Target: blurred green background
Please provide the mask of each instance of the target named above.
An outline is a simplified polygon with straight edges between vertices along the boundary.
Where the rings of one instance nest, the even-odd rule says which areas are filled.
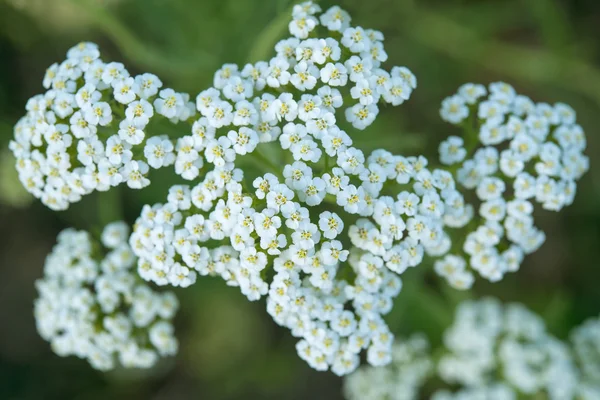
[[[541,250],[527,258],[521,270],[495,285],[478,282],[473,293],[456,292],[434,278],[427,264],[404,274],[405,285],[388,320],[393,331],[401,336],[418,330],[428,333],[435,343],[451,319],[454,305],[464,297],[491,294],[508,301],[521,301],[544,316],[552,332],[565,339],[571,327],[600,312],[600,172],[596,167],[600,159],[600,141],[597,130],[600,108],[600,0],[341,0],[337,3],[352,14],[353,24],[382,30],[390,65],[406,65],[418,76],[419,86],[408,103],[396,108],[386,107],[369,131],[352,135],[364,150],[383,146],[397,153],[434,156],[440,139],[456,131],[438,119],[439,102],[464,82],[507,81],[536,101],[571,103],[587,133],[591,170],[580,183],[575,204],[559,214],[540,211],[537,222],[549,236]],[[180,354],[149,373],[121,371],[104,374],[92,370],[83,360],[58,358],[36,334],[32,310],[34,280],[42,275],[43,261],[60,230],[70,225],[84,230],[121,215],[132,223],[143,204],[162,201],[172,181],[168,174],[154,176],[152,186],[142,191],[121,190],[114,197],[91,196],[67,211],[55,214],[27,196],[19,187],[9,151],[0,152],[0,399],[341,399],[341,381],[330,373],[315,373],[295,355],[294,339],[270,320],[264,302],[250,303],[220,280],[205,278],[187,290],[178,290],[183,306],[176,323],[181,344]],[[224,62],[244,63],[270,57],[273,44],[285,35],[291,1],[287,0],[0,0],[0,147],[6,149],[15,122],[22,115],[27,98],[42,91],[41,82],[46,66],[63,59],[67,49],[79,41],[90,40],[100,44],[103,59],[123,61],[132,72],[154,72],[169,86],[194,95],[211,84],[213,72]],[[336,3],[322,0],[323,8]]]

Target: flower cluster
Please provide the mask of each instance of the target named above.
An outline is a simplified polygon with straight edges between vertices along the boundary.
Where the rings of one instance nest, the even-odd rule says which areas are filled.
[[[171,322],[178,307],[177,299],[172,292],[157,293],[139,280],[132,270],[136,260],[126,241],[130,230],[123,222],[108,224],[102,233],[102,246],[86,232],[67,229],[59,234],[57,244],[47,258],[44,269],[44,278],[35,282],[40,296],[35,301],[34,310],[38,331],[43,338],[51,343],[53,351],[60,356],[74,355],[87,360],[96,369],[105,370],[114,369],[117,361],[126,368],[149,368],[157,362],[160,356],[174,355],[177,351],[178,345]]]
[[[296,7],[290,29],[296,37],[277,43],[277,55],[268,63],[247,64],[240,72],[237,66],[228,64],[215,73],[214,87],[199,94],[196,105],[202,116],[194,125],[192,135],[182,138],[177,156],[198,167],[207,162],[214,166],[196,186],[174,186],[169,190],[168,203],[145,207],[136,224],[130,243],[139,259],[138,270],[141,277],[161,285],[189,286],[198,275],[219,275],[253,301],[267,295],[267,309],[277,323],[290,329],[294,336],[302,338],[297,345],[299,355],[318,371],[330,368],[339,376],[355,370],[361,350],[367,349],[367,360],[375,366],[389,363],[393,336],[380,316],[389,312],[402,284],[397,275],[421,263],[424,254],[443,255],[450,247],[449,237],[443,230],[445,216],[459,226],[469,221],[471,211],[455,188],[451,174],[441,170],[428,171],[424,157],[403,158],[380,149],[366,156],[337,124],[336,110],[344,104],[342,91],[349,81],[370,92],[369,99],[355,97],[356,87],[349,91],[358,102],[344,111],[347,120],[361,130],[375,119],[379,99],[400,105],[415,85],[414,77],[405,68],[393,68],[391,75],[378,67],[385,60],[380,33],[349,27],[347,14],[335,7],[321,15],[321,22],[332,34],[342,35],[341,45],[336,39],[309,39],[295,29],[303,18],[317,23],[318,6],[307,3]],[[272,167],[270,172],[256,177],[245,176],[236,166],[236,157],[255,152],[260,143],[278,141],[281,148],[290,152],[294,161],[279,168],[265,158],[263,167]],[[193,179],[200,173],[197,167],[186,179]]]
[[[576,190],[576,182],[588,169],[589,160],[583,153],[587,143],[582,128],[576,124],[575,112],[566,104],[558,103],[553,106],[545,103],[536,103],[522,95],[518,95],[509,84],[498,82],[490,84],[488,89],[482,85],[468,83],[460,87],[458,93],[444,100],[441,109],[441,117],[450,123],[463,126],[467,132],[467,139],[451,136],[439,145],[440,161],[455,171],[455,179],[462,187],[475,193],[479,216],[466,236],[463,248],[465,257],[469,258],[469,265],[482,276],[491,281],[501,280],[505,273],[518,270],[525,255],[536,251],[545,240],[545,234],[535,226],[533,217],[534,201],[541,204],[544,209],[557,211],[573,202]],[[451,277],[455,271],[465,271],[466,263],[462,255],[455,254],[442,259],[435,268],[444,276]]]
[[[27,113],[15,126],[14,139],[9,145],[17,160],[16,165],[20,179],[25,188],[51,209],[63,210],[94,190],[105,191],[122,183],[137,189],[147,186],[150,182],[146,177],[150,166],[156,168],[172,164],[175,160],[173,144],[166,136],[147,137],[151,122],[161,116],[174,123],[188,120],[195,112],[193,103],[189,102],[189,95],[162,88],[162,82],[155,75],[146,73],[132,77],[122,64],[117,62],[106,63],[101,60],[98,47],[91,43],[81,43],[68,51],[66,60],[47,69],[43,84],[47,91],[30,99],[26,104]]]
[[[376,400],[380,399],[393,400],[406,400],[418,398],[419,390],[432,373],[433,362],[431,358],[428,340],[423,335],[414,335],[407,340],[397,341],[394,345],[392,355],[392,363],[387,367],[362,367],[344,380],[343,392],[347,400]]]
[[[196,106],[201,115],[192,128],[192,134],[179,140],[177,158],[179,164],[178,173],[187,179],[195,179],[205,160],[220,169],[231,169],[236,156],[253,152],[259,143],[276,141],[279,137],[282,148],[292,152],[294,159],[315,162],[321,159],[324,150],[329,156],[334,156],[340,147],[346,148],[350,137],[336,125],[343,118],[359,129],[364,129],[374,121],[379,111],[377,105],[380,100],[397,106],[408,99],[416,84],[415,76],[406,67],[393,67],[389,73],[379,66],[388,58],[383,48],[383,35],[376,31],[350,27],[350,15],[335,6],[320,16],[320,21],[327,30],[325,38],[310,37],[320,23],[316,15],[320,10],[318,5],[308,2],[294,8],[290,31],[293,37],[280,41],[275,47],[276,55],[271,60],[248,64],[240,68],[234,64],[225,64],[214,76],[213,87],[197,95]],[[337,112],[345,103],[346,107],[341,115]]]
[[[243,173],[240,169],[211,171],[197,186],[174,186],[169,190],[168,203],[144,207],[129,242],[138,258],[138,271],[141,276],[160,285],[188,286],[196,281],[196,275],[219,275],[253,301],[268,294],[267,309],[276,322],[291,329],[294,335],[303,338],[298,345],[299,355],[317,370],[331,368],[338,374],[350,373],[358,364],[358,352],[368,347],[368,361],[375,366],[389,363],[392,336],[381,316],[391,310],[392,300],[400,290],[401,282],[397,275],[421,263],[424,253],[438,255],[448,251],[451,242],[443,229],[443,214],[465,214],[464,203],[456,190],[450,174],[439,170],[429,171],[423,158],[406,159],[378,149],[365,159],[359,150],[348,148],[356,157],[352,167],[342,158],[338,158],[336,166],[319,173],[301,161],[285,166],[282,181],[270,172],[253,180],[254,191],[246,191]],[[396,197],[381,195],[388,183],[392,191],[403,188]],[[315,215],[316,205],[328,206]],[[348,311],[346,302],[351,302],[355,312]],[[344,248],[346,237],[352,245]]]
[[[504,306],[494,299],[485,299],[477,302],[465,302],[458,307],[453,325],[445,332],[444,341],[447,351],[438,362],[438,373],[445,382],[469,387],[486,387],[502,384],[507,386],[515,393],[522,393],[528,396],[544,393],[551,399],[569,399],[574,397],[578,386],[578,374],[568,346],[549,334],[542,319],[518,303]]]
[[[390,367],[380,368],[362,367],[355,373],[345,378],[344,389],[347,399],[419,399],[419,387],[425,384],[433,364],[441,381],[431,379],[431,386],[438,390],[430,397],[435,400],[515,400],[519,398],[545,398],[559,400],[594,400],[600,398],[597,374],[600,369],[597,334],[599,324],[597,319],[588,321],[574,331],[573,336],[574,348],[550,335],[540,317],[518,304],[503,305],[493,298],[476,301],[467,301],[459,304],[453,324],[445,331],[443,348],[432,351],[436,356],[433,363],[428,351],[427,340],[420,337],[417,347],[418,351],[394,353],[394,358]],[[407,390],[403,387],[406,378],[411,384]],[[400,376],[394,368],[399,369],[404,373]],[[396,385],[403,386],[399,391]]]

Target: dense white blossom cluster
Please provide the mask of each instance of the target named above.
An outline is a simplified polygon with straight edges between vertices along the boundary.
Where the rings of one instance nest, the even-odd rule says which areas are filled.
[[[196,106],[202,117],[194,124],[192,135],[182,138],[178,147],[179,173],[187,179],[194,179],[205,160],[218,168],[230,169],[237,155],[244,155],[253,151],[259,143],[279,140],[283,149],[290,151],[295,160],[317,162],[324,157],[341,157],[352,158],[353,154],[341,154],[351,143],[349,135],[338,127],[339,120],[345,119],[358,129],[364,129],[374,121],[379,111],[377,105],[381,100],[396,106],[408,99],[416,84],[415,76],[406,67],[393,67],[389,73],[380,67],[387,57],[382,44],[383,35],[376,31],[350,27],[350,16],[344,11],[335,6],[320,16],[324,37],[317,36],[319,5],[308,2],[294,7],[290,31],[293,37],[281,41],[275,45],[276,54],[271,60],[248,64],[240,68],[234,64],[225,64],[214,76],[213,87],[197,95]],[[338,112],[344,106],[344,113]]]
[[[525,255],[536,251],[545,240],[545,233],[535,226],[532,214],[535,202],[540,203],[544,209],[557,211],[573,202],[576,190],[576,181],[588,170],[589,160],[584,154],[586,139],[582,128],[576,122],[574,110],[566,104],[558,103],[553,106],[546,103],[535,103],[527,97],[517,94],[513,87],[505,83],[499,82],[485,86],[471,83],[461,86],[456,94],[444,100],[441,109],[441,115],[444,120],[463,127],[466,131],[466,139],[453,135],[439,145],[440,161],[456,171],[455,178],[459,185],[474,192],[475,202],[479,204],[478,215],[466,237],[463,247],[464,255],[450,255],[438,263],[437,270],[463,271],[466,266],[465,257],[469,259],[468,265],[489,281],[499,281],[505,273],[518,270]]]
[[[378,149],[365,159],[359,149],[339,149],[356,157],[350,168],[347,159],[339,157],[334,168],[319,171],[300,160],[285,166],[282,180],[270,173],[253,179],[253,191],[246,191],[242,170],[212,170],[197,186],[174,186],[169,190],[168,203],[145,206],[130,239],[131,246],[138,257],[138,272],[143,278],[161,285],[187,286],[195,282],[197,275],[219,275],[251,300],[267,295],[267,309],[276,322],[291,329],[293,335],[304,338],[298,343],[298,353],[313,367],[320,370],[331,368],[337,374],[344,374],[356,369],[362,348],[368,349],[367,358],[372,365],[382,365],[389,362],[393,337],[381,316],[391,311],[392,299],[400,292],[401,282],[397,275],[421,263],[424,254],[438,255],[448,251],[451,242],[443,229],[443,214],[466,214],[461,196],[456,191],[450,174],[441,170],[428,171],[425,158],[403,158]],[[395,198],[381,193],[389,183],[392,189],[403,188]],[[315,212],[315,205],[326,205],[325,211]],[[347,309],[350,302],[355,312]],[[343,246],[348,240],[352,246]]]
[[[307,38],[294,28],[306,21],[316,21],[317,6],[309,2],[295,8],[290,30],[295,37],[276,44],[277,55],[268,63],[247,64],[240,72],[236,65],[225,65],[214,76],[214,87],[198,94],[197,107],[202,116],[194,125],[192,135],[181,139],[177,156],[196,168],[186,169],[186,179],[195,179],[205,161],[214,166],[196,186],[173,186],[169,192],[168,203],[145,207],[137,222],[130,243],[139,258],[139,275],[160,285],[189,286],[200,275],[219,275],[253,301],[267,295],[267,310],[278,324],[288,327],[294,336],[302,338],[297,344],[298,355],[318,370],[330,369],[341,376],[356,369],[361,351],[367,349],[367,359],[373,366],[389,363],[393,336],[381,316],[389,312],[402,284],[397,275],[421,263],[424,254],[441,255],[450,250],[450,239],[443,229],[446,218],[459,227],[468,221],[472,212],[456,189],[451,174],[441,170],[429,171],[424,157],[403,158],[380,149],[366,156],[337,124],[336,109],[345,103],[341,91],[349,82],[371,92],[369,100],[356,97],[356,104],[345,110],[346,120],[362,130],[375,119],[379,97],[393,104],[400,104],[417,84],[408,69],[396,68],[389,74],[378,67],[385,58],[380,33],[349,27],[347,14],[335,7],[321,15],[322,24],[343,37],[341,43],[333,39]],[[281,167],[266,164],[271,172],[255,177],[245,176],[235,163],[236,156],[252,153],[261,142],[278,141],[283,150],[291,152],[294,161]]]
[[[365,366],[360,368],[354,373],[345,378],[343,389],[345,398],[349,400],[405,400],[416,399],[423,384],[431,375],[433,368],[433,362],[431,358],[428,340],[423,335],[414,335],[408,339],[396,341],[393,347],[391,364],[385,368]]]
[[[150,182],[147,178],[149,167],[157,168],[175,163],[174,144],[165,136],[148,137],[151,121],[161,116],[173,122],[186,121],[195,114],[194,104],[189,101],[189,95],[162,88],[162,82],[153,74],[146,73],[132,77],[121,62],[102,62],[97,45],[90,43],[81,43],[68,51],[66,60],[47,69],[43,84],[47,91],[30,99],[26,104],[27,114],[15,125],[13,141],[9,145],[17,160],[16,165],[20,179],[25,188],[51,209],[63,210],[95,190],[105,191],[122,183],[137,189],[147,186]]]
[[[171,322],[178,307],[177,299],[172,292],[157,293],[139,279],[132,268],[136,260],[126,241],[130,230],[125,223],[117,222],[106,226],[102,234],[101,245],[86,232],[67,229],[59,234],[57,244],[47,258],[44,269],[44,278],[35,282],[40,296],[35,301],[35,316],[38,331],[43,338],[51,343],[53,351],[60,356],[74,355],[87,360],[95,369],[106,370],[116,368],[117,362],[128,368],[150,368],[162,357],[177,353],[178,345]]]
[[[431,389],[438,389],[430,398],[437,400],[516,400],[520,398],[544,398],[556,400],[594,400],[600,398],[600,387],[597,375],[600,365],[598,339],[599,319],[590,320],[574,331],[573,336],[574,348],[550,335],[540,317],[518,304],[503,305],[493,298],[476,301],[467,301],[459,304],[453,324],[445,331],[443,348],[434,350],[435,357],[433,363],[428,351],[426,339],[420,338],[418,342],[418,356],[406,357],[407,351],[402,351],[400,357],[395,354],[391,366],[382,368],[362,367],[344,379],[344,393],[349,400],[358,399],[379,400],[396,398],[407,400],[420,398],[419,387],[424,386],[429,376],[428,371],[433,364],[441,381],[431,380]],[[396,389],[396,385],[403,385],[404,378],[413,383],[408,391]],[[397,375],[396,365],[402,365],[403,375]],[[441,384],[452,389],[440,388]]]

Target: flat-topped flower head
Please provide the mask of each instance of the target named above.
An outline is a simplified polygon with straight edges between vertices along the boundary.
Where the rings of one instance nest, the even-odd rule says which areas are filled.
[[[82,43],[69,50],[66,60],[60,64],[55,64],[48,69],[43,84],[47,92],[33,97],[26,103],[27,114],[15,125],[13,141],[9,145],[17,160],[16,165],[20,179],[25,188],[49,207],[55,210],[63,210],[95,190],[105,191],[122,183],[137,189],[147,186],[150,182],[146,177],[151,160],[142,156],[142,151],[150,133],[147,128],[151,119],[163,117],[174,123],[188,120],[195,112],[193,104],[189,102],[189,95],[175,92],[171,89],[161,89],[163,84],[157,76],[147,73],[132,77],[121,63],[104,63],[100,58],[98,47],[91,43]]]
[[[276,56],[270,60],[242,67],[227,63],[214,75],[213,86],[197,95],[196,104],[201,116],[194,124],[192,134],[181,139],[175,159],[207,161],[184,178],[191,180],[204,174],[195,185],[171,187],[168,203],[145,206],[129,242],[140,259],[138,271],[143,278],[161,285],[190,286],[199,275],[217,275],[239,289],[251,301],[267,296],[267,310],[275,321],[299,337],[298,354],[314,368],[343,375],[357,368],[361,349],[367,349],[367,360],[375,366],[389,363],[392,335],[381,316],[389,312],[402,283],[396,275],[419,264],[425,254],[438,255],[449,250],[450,240],[443,230],[443,215],[469,215],[450,175],[440,170],[428,171],[425,158],[404,158],[379,149],[368,156],[353,146],[351,136],[338,127],[345,98],[352,99],[344,114],[355,128],[364,129],[378,116],[377,102],[384,101],[397,105],[405,101],[416,87],[416,79],[406,67],[393,67],[389,73],[379,67],[386,58],[380,32],[349,27],[349,15],[335,6],[319,18],[320,7],[310,2],[295,6],[290,31],[294,37],[280,41],[275,47]],[[238,168],[238,158],[261,150],[264,142],[276,142],[294,160],[283,164],[261,163],[265,173],[249,177]],[[320,20],[334,32],[343,29],[341,42],[331,37],[313,37],[321,29]],[[349,345],[358,334],[363,345]],[[351,245],[342,246],[341,236]],[[318,205],[326,211],[315,211]]]
[[[38,331],[43,338],[51,343],[53,351],[60,356],[75,356],[85,359],[96,369],[109,370],[121,365],[127,368],[151,368],[161,357],[173,355],[177,352],[178,345],[171,322],[178,308],[177,298],[170,292],[156,292],[140,280],[131,268],[137,260],[127,243],[129,229],[124,222],[116,222],[105,226],[101,236],[101,242],[94,240],[88,232],[68,229],[59,234],[58,242],[46,259],[43,278],[35,282],[39,295],[35,302],[34,312]]]
[[[380,32],[351,27],[349,14],[335,6],[321,15],[320,6],[308,2],[295,6],[289,32],[294,36],[277,43],[273,59],[243,67],[226,64],[214,75],[213,86],[197,95],[196,104],[201,116],[188,140],[194,156],[202,157],[212,168],[199,182],[187,187],[175,186],[170,190],[185,193],[184,207],[170,195],[168,203],[145,207],[130,242],[140,260],[140,276],[161,285],[190,286],[201,275],[219,275],[252,301],[267,296],[267,311],[279,325],[289,328],[298,339],[297,354],[314,368],[344,375],[356,369],[362,349],[367,351],[367,361],[373,365],[389,364],[393,336],[381,316],[387,314],[402,285],[397,275],[421,263],[425,254],[441,255],[450,249],[450,239],[443,229],[445,215],[453,215],[458,226],[471,214],[449,174],[441,170],[429,171],[424,157],[404,158],[379,149],[368,156],[353,145],[352,135],[339,128],[344,118],[356,128],[365,130],[378,116],[380,101],[397,105],[407,100],[417,84],[414,76],[406,67],[380,68],[386,57]],[[239,170],[238,158],[260,152],[265,142],[278,142],[278,154],[261,163],[264,173],[252,176]],[[286,161],[277,164],[279,155]]]
[[[189,286],[196,281],[198,275],[220,275],[230,286],[236,286],[251,301],[267,296],[267,310],[277,323],[290,329],[300,340],[297,345],[298,355],[316,370],[330,369],[341,376],[352,371],[359,365],[359,354],[366,348],[368,362],[373,365],[389,364],[393,337],[382,317],[391,310],[393,299],[401,289],[399,274],[420,264],[425,254],[437,256],[448,251],[452,242],[444,231],[444,216],[468,214],[464,201],[455,188],[451,174],[441,170],[428,171],[426,159],[395,156],[384,150],[377,150],[367,156],[352,146],[352,140],[347,136],[343,141],[347,145],[325,151],[323,157],[331,158],[331,166],[325,166],[320,158],[308,159],[298,156],[296,161],[270,173],[248,178],[231,163],[218,164],[195,186],[174,186],[170,189],[167,203],[144,207],[129,242],[138,258],[138,272],[143,278],[160,285]],[[288,122],[281,137],[283,147],[300,146],[311,134]],[[319,139],[310,139],[314,152],[324,144]],[[352,345],[357,335],[363,344],[359,346]]]
[[[383,47],[383,36],[380,32],[349,27],[350,16],[338,7],[333,7],[322,14],[319,6],[310,1],[294,6],[290,31],[293,37],[280,41],[275,47],[276,54],[271,60],[246,65],[242,68],[227,63],[215,74],[214,87],[201,92],[197,98],[197,107],[206,125],[221,130],[237,132],[241,129],[251,132],[262,142],[274,142],[291,122],[312,135],[293,147],[294,158],[313,161],[320,159],[320,151],[314,151],[313,139],[328,141],[339,129],[336,122],[345,119],[358,129],[364,129],[374,122],[379,112],[378,104],[383,101],[396,106],[409,99],[411,93],[416,87],[416,78],[406,67],[394,67],[388,72],[381,68],[381,63],[387,59]],[[195,149],[200,153],[206,148],[199,144]],[[333,38],[342,34],[341,41]],[[289,145],[282,142],[282,146],[287,149]]]

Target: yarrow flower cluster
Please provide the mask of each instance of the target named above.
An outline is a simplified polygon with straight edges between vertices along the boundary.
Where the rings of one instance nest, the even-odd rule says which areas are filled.
[[[450,279],[456,271],[465,272],[467,263],[465,257],[469,260],[468,264],[482,276],[491,281],[499,281],[505,273],[518,270],[525,255],[536,251],[545,240],[545,234],[535,226],[532,214],[535,202],[540,203],[544,209],[557,211],[573,202],[576,190],[576,182],[589,168],[589,160],[584,154],[586,140],[581,126],[577,125],[574,110],[566,104],[558,103],[553,106],[546,103],[535,103],[527,97],[517,94],[513,87],[505,83],[498,82],[485,86],[471,83],[461,86],[456,94],[444,100],[440,112],[443,119],[453,124],[463,126],[472,140],[468,143],[460,137],[452,136],[439,145],[440,161],[456,172],[455,179],[463,188],[473,191],[479,206],[476,224],[466,236],[463,247],[464,256],[459,254],[450,255],[438,263],[436,270]]]
[[[195,114],[193,103],[189,102],[189,95],[162,88],[162,81],[153,74],[146,73],[132,77],[122,64],[117,62],[104,63],[96,44],[82,43],[67,51],[67,60],[49,67],[42,83],[48,92],[33,97],[26,103],[27,114],[16,125],[10,147],[17,160],[16,165],[22,185],[51,209],[63,210],[95,190],[104,191],[125,182],[130,188],[141,189],[150,183],[147,177],[149,166],[157,168],[175,163],[174,144],[165,136],[148,137],[153,121],[162,116],[174,123],[187,120]]]
[[[248,64],[241,68],[234,64],[226,64],[214,75],[214,87],[201,92],[197,98],[197,108],[202,116],[194,126],[195,152],[204,152],[207,161],[218,166],[233,162],[236,154],[243,155],[253,151],[258,143],[276,141],[282,134],[281,145],[292,152],[296,160],[318,161],[322,153],[316,142],[321,141],[327,154],[334,155],[340,146],[347,147],[348,135],[337,127],[337,122],[343,117],[357,129],[363,129],[373,123],[379,111],[377,104],[381,101],[397,106],[408,99],[416,84],[415,76],[406,67],[393,67],[390,73],[381,68],[381,63],[387,60],[382,41],[383,35],[376,31],[350,27],[350,16],[338,7],[333,7],[319,17],[326,35],[321,38],[317,36],[319,6],[310,1],[294,7],[290,31],[293,37],[281,41],[275,45],[276,55],[271,60]],[[223,133],[216,138],[215,129],[221,129]],[[336,112],[345,105],[344,114]]]
[[[407,352],[402,350],[400,358],[392,360],[391,367],[379,368],[362,367],[355,373],[345,378],[344,391],[348,399],[387,399],[399,398],[407,400],[419,398],[419,386],[424,386],[432,376],[428,373],[435,369],[443,384],[453,389],[439,388],[440,382],[433,380],[433,386],[438,390],[430,397],[435,400],[515,400],[519,398],[542,398],[566,400],[572,399],[591,400],[600,398],[600,387],[594,373],[589,374],[589,369],[597,371],[600,366],[600,358],[583,354],[590,350],[598,356],[597,338],[593,332],[599,325],[597,320],[590,320],[575,330],[573,335],[574,351],[567,342],[562,342],[548,333],[541,318],[518,303],[503,305],[495,299],[489,298],[477,301],[467,301],[459,304],[453,325],[447,329],[444,335],[444,348],[433,352],[436,356],[433,363],[427,347],[427,339],[419,338],[418,356],[406,357]],[[418,377],[405,393],[402,389],[398,394],[396,385],[404,379],[392,368],[397,364],[411,377],[411,372]],[[409,346],[415,339],[411,340],[401,348]],[[368,385],[365,380],[367,376],[372,385]]]
[[[167,204],[145,205],[129,242],[138,257],[138,272],[143,278],[161,285],[189,286],[196,281],[196,275],[219,275],[251,300],[267,295],[267,309],[276,322],[291,329],[293,335],[304,338],[298,344],[299,354],[313,367],[320,370],[330,368],[339,375],[353,371],[359,363],[358,355],[363,348],[368,348],[368,361],[375,366],[389,363],[392,336],[381,316],[391,311],[392,299],[400,292],[401,282],[397,275],[421,263],[424,253],[438,255],[448,251],[450,241],[443,229],[442,216],[446,208],[458,214],[464,213],[460,196],[454,189],[450,173],[436,170],[432,173],[425,168],[426,160],[422,158],[404,159],[378,149],[365,160],[368,168],[359,161],[350,169],[338,158],[338,165],[317,175],[313,168],[300,161],[284,167],[284,181],[269,173],[253,180],[254,191],[245,191],[242,170],[212,171],[195,187],[175,186],[170,189]],[[396,197],[380,195],[386,184],[406,188]],[[316,215],[311,208],[326,201],[332,211],[324,211]],[[347,235],[352,246],[345,248],[340,240],[342,234]],[[357,220],[345,229],[345,222],[353,218]],[[363,160],[362,152],[350,148]],[[375,185],[372,178],[375,173],[379,176]],[[350,301],[355,312],[346,308]]]
[[[277,56],[268,63],[247,64],[240,72],[236,65],[227,64],[214,75],[214,87],[199,94],[196,103],[201,116],[177,154],[194,164],[203,158],[214,166],[197,186],[172,186],[166,204],[146,206],[136,224],[130,243],[139,259],[139,275],[160,285],[189,286],[200,275],[219,275],[253,301],[267,294],[267,309],[277,323],[292,330],[293,335],[302,338],[297,345],[298,354],[317,370],[331,369],[340,376],[356,369],[361,351],[366,348],[369,363],[380,366],[389,362],[393,336],[380,316],[388,312],[402,285],[397,275],[421,262],[424,254],[441,255],[449,250],[449,237],[443,230],[443,215],[453,216],[457,224],[468,220],[469,212],[449,173],[441,170],[428,171],[424,157],[404,158],[379,149],[367,157],[352,145],[352,138],[337,126],[336,110],[345,103],[340,90],[351,81],[372,92],[370,101],[360,100],[345,111],[346,119],[359,129],[373,122],[380,97],[393,104],[400,104],[417,84],[407,69],[395,68],[390,75],[378,67],[385,59],[379,33],[348,27],[349,17],[336,7],[320,16],[323,25],[343,36],[341,44],[334,39],[306,39],[294,28],[301,17],[315,20],[319,7],[309,2],[295,8],[290,32],[296,37],[277,43]],[[261,142],[278,141],[284,151],[289,151],[294,161],[259,177],[246,177],[236,166],[236,157],[254,152]],[[344,232],[353,246],[345,248],[338,237]],[[316,214],[311,208],[329,203],[327,210]],[[357,109],[368,110],[365,118],[353,116]],[[346,21],[337,26],[330,21],[341,16]],[[197,168],[187,179],[199,176]],[[344,306],[351,301],[354,312]]]
[[[114,369],[118,363],[127,368],[150,368],[162,357],[177,353],[178,344],[171,321],[179,307],[177,299],[172,292],[157,293],[140,280],[132,269],[136,259],[127,243],[129,229],[124,222],[115,222],[106,226],[102,234],[101,245],[86,232],[67,229],[59,234],[57,244],[47,258],[44,269],[44,278],[35,282],[40,296],[35,301],[34,311],[38,331],[43,338],[51,343],[53,351],[60,356],[74,355],[87,360],[95,369],[106,370]]]

